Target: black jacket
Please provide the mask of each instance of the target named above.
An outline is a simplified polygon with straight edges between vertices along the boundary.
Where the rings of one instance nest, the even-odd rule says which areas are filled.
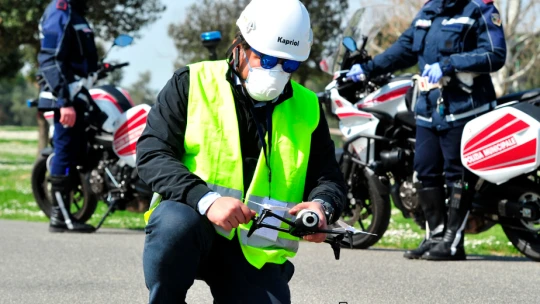
[[[137,166],[140,178],[150,186],[154,192],[160,193],[163,199],[185,203],[197,210],[197,205],[200,199],[211,190],[207,187],[205,182],[186,168],[180,161],[185,152],[184,145],[184,135],[186,130],[189,89],[189,69],[185,67],[175,72],[173,76],[161,91],[155,104],[149,113],[146,127],[137,144]],[[335,211],[334,219],[337,219],[343,208],[346,188],[341,172],[335,158],[334,144],[330,137],[327,122],[321,109],[320,123],[313,133],[304,196],[304,201],[310,201],[318,197],[334,205]],[[257,122],[265,131],[266,121],[265,108],[267,104],[254,105],[251,98],[247,98],[241,86],[233,83],[234,77],[230,69],[225,77],[230,82],[234,96],[239,127],[241,147],[244,164],[244,187],[247,191],[251,182],[261,149],[261,145],[257,131]],[[289,82],[280,98],[273,106],[291,97],[292,89]],[[254,120],[251,111],[257,116]]]

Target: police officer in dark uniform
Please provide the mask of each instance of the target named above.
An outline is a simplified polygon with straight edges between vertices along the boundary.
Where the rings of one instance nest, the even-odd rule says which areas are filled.
[[[40,22],[40,30],[41,48],[38,56],[40,84],[41,89],[38,107],[41,111],[54,110],[54,133],[53,138],[54,156],[50,165],[51,197],[53,206],[51,211],[49,231],[54,232],[72,231],[77,232],[94,232],[94,227],[77,221],[69,214],[73,177],[77,172],[75,167],[80,157],[85,155],[86,147],[84,124],[84,113],[87,103],[75,94],[82,88],[77,86],[77,81],[83,79],[95,81],[98,67],[98,57],[93,32],[85,18],[86,0],[54,0],[48,5]]]
[[[463,231],[471,204],[475,177],[463,167],[460,157],[460,144],[463,128],[466,122],[492,109],[496,96],[489,73],[497,71],[504,65],[506,54],[506,43],[499,13],[491,0],[431,0],[426,3],[408,28],[390,48],[367,63],[354,65],[347,75],[355,81],[409,67],[418,62],[423,76],[427,77],[430,83],[439,83],[444,79],[444,86],[420,93],[414,109],[417,123],[415,165],[419,181],[418,198],[427,220],[427,236],[417,249],[405,252],[404,257],[411,259],[448,260],[462,260],[466,258],[463,243]],[[445,181],[450,195],[447,214],[445,204]]]

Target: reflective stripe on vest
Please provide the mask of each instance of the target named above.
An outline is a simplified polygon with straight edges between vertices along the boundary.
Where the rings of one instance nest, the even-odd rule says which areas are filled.
[[[232,189],[211,184],[206,185],[213,191],[218,193],[222,196],[235,197],[233,198],[242,199],[242,193],[238,190]],[[149,209],[144,215],[145,224],[148,224],[151,215],[156,208],[161,202],[161,197],[158,193],[154,193],[150,205]],[[232,231],[227,231],[217,225],[213,225],[218,233],[232,240],[234,230]],[[258,209],[253,209],[256,210]]]

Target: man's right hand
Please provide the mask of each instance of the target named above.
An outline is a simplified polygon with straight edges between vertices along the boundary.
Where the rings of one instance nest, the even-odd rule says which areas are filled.
[[[365,74],[360,64],[354,64],[350,70],[346,75],[347,79],[351,79],[355,82],[364,81],[366,78]]]
[[[61,115],[60,119],[60,123],[65,126],[69,127],[73,127],[76,121],[76,114],[75,109],[71,106],[69,107],[64,107],[60,108],[60,115]]]
[[[220,197],[211,205],[207,211],[206,216],[212,223],[221,227],[227,231],[237,227],[241,224],[248,224],[256,214],[256,212],[250,209],[242,202],[236,198],[228,197]]]

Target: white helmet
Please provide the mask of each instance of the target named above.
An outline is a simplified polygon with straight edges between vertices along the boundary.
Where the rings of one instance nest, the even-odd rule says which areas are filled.
[[[261,53],[285,59],[289,59],[299,61],[305,61],[309,56],[313,38],[308,11],[300,1],[296,0],[252,0],[246,7],[240,16],[236,23],[247,43]]]

